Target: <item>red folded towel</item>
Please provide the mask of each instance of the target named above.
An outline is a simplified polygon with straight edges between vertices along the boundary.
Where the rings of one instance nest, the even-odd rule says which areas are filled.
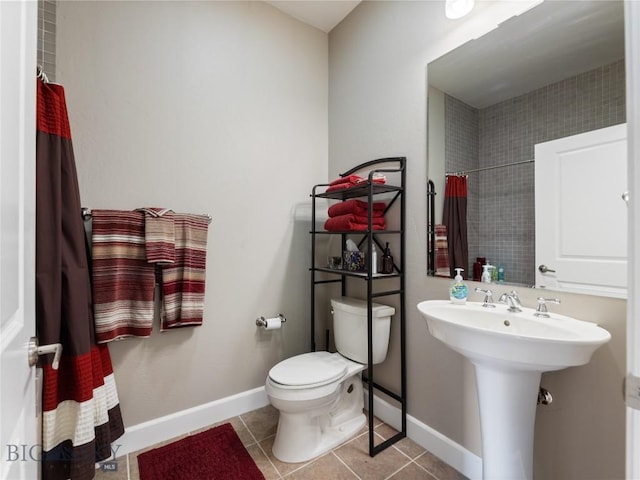
[[[332,185],[332,186],[345,183],[349,183],[353,184],[360,183],[367,180],[366,179],[366,178],[356,175],[348,175],[350,176],[341,177],[329,183]]]
[[[362,231],[368,229],[367,219],[351,214],[327,218],[323,227],[328,231]],[[372,226],[374,230],[386,230],[386,223],[384,217],[373,218],[374,222]]]
[[[357,175],[347,175],[349,176],[341,177],[332,181],[326,191],[328,192],[362,185],[368,183],[368,179]],[[373,183],[382,184],[386,184],[386,178],[383,176],[377,176],[373,178]]]
[[[366,217],[368,214],[368,202],[355,199],[352,199],[330,206],[328,212],[329,217],[334,217],[347,214],[353,214]],[[383,202],[374,202],[372,205],[372,213],[373,217],[382,217],[384,214],[384,210],[387,205]]]
[[[352,217],[352,222],[359,223],[364,225],[368,225],[368,216],[361,216],[353,214],[344,215],[342,216],[347,216]],[[372,217],[372,224],[380,226],[386,226],[385,217]],[[330,217],[333,218],[338,218],[336,217]]]

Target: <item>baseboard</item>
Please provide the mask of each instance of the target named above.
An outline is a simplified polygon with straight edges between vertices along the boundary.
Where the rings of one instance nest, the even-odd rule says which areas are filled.
[[[126,428],[125,434],[112,445],[114,456],[118,457],[153,445],[164,440],[188,433],[235,416],[241,415],[270,404],[263,386],[162,417]],[[407,414],[407,436],[414,441],[456,469],[470,479],[482,479],[482,462],[481,458],[412,416]],[[399,430],[401,426],[401,410],[374,394],[374,413],[379,419]],[[365,389],[365,400],[368,393]]]
[[[264,387],[259,387],[254,389],[155,419],[126,428],[125,434],[113,443],[112,448],[114,456],[118,457],[148,447],[164,440],[188,433],[229,418],[237,416],[265,406],[269,404]]]
[[[470,479],[482,479],[482,459],[462,446],[410,415],[407,415],[407,436],[412,440],[463,474]],[[401,410],[374,394],[374,410],[375,416],[397,430],[401,430]],[[365,388],[365,405],[367,405],[368,392]]]

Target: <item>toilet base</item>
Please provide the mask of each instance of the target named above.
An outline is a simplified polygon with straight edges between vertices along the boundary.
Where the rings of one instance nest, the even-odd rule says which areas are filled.
[[[366,417],[363,413],[337,427],[330,427],[321,432],[319,428],[305,429],[294,426],[293,423],[278,421],[278,432],[272,448],[273,455],[279,460],[286,463],[299,463],[311,460],[329,451],[348,440],[360,431],[366,423]],[[300,442],[293,446],[289,443],[290,433],[283,433],[291,428],[296,428],[296,439]],[[280,420],[284,419],[281,415]]]
[[[336,405],[320,413],[316,411],[297,413],[280,412],[276,436],[272,449],[273,454],[278,460],[288,463],[295,463],[306,462],[327,452],[356,435],[366,425],[366,417],[363,413],[363,392],[361,379],[357,375],[342,384],[342,394],[337,398]]]

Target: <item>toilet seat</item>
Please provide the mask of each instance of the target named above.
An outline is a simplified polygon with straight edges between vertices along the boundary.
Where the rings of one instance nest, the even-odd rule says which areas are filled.
[[[273,367],[269,372],[269,379],[279,387],[285,389],[307,389],[327,385],[340,380],[347,375],[349,364],[343,357],[324,351],[319,351],[298,355],[282,361]]]

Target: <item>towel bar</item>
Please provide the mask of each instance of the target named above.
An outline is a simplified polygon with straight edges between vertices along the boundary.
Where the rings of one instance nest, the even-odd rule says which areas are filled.
[[[82,207],[81,210],[81,214],[84,221],[86,221],[90,220],[92,216],[92,212],[91,208],[86,207]],[[202,214],[208,218],[208,223],[211,223],[213,217],[209,214]]]

